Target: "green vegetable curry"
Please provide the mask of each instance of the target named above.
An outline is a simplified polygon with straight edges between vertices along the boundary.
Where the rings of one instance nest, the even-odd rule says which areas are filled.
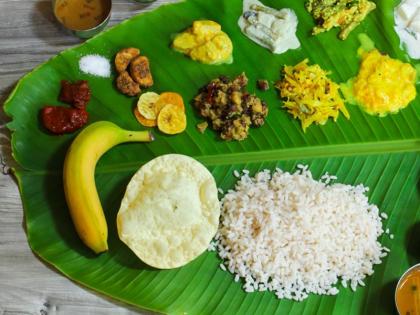
[[[315,18],[317,25],[313,28],[312,33],[314,35],[327,31],[334,27],[339,27],[341,30],[339,34],[340,39],[345,40],[351,31],[360,24],[369,13],[376,8],[375,3],[365,0],[308,0],[305,5],[308,12]]]

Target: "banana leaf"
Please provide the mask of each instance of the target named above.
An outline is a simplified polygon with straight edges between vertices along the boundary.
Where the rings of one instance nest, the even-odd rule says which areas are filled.
[[[237,27],[237,20],[242,11],[242,2],[238,0],[188,0],[180,3],[162,6],[153,11],[133,17],[77,47],[64,51],[22,78],[4,105],[5,111],[12,119],[8,126],[12,132],[13,155],[19,165],[14,171],[22,197],[29,244],[36,254],[72,280],[101,293],[144,309],[170,314],[395,314],[393,299],[396,282],[404,270],[420,260],[420,202],[419,185],[420,163],[420,97],[416,98],[411,105],[397,114],[381,118],[368,115],[355,106],[347,105],[352,119],[347,120],[341,116],[336,123],[331,121],[323,126],[310,126],[304,134],[299,123],[281,108],[281,101],[273,88],[266,92],[257,91],[251,82],[249,88],[269,104],[269,115],[263,127],[251,130],[248,138],[240,142],[221,141],[215,132],[208,130],[202,135],[194,126],[201,121],[190,103],[200,87],[221,74],[232,77],[244,71],[252,83],[263,77],[272,83],[279,79],[281,67],[286,64],[293,65],[306,58],[331,72],[331,78],[337,82],[344,82],[357,74],[359,63],[356,52],[359,45],[357,34],[367,33],[377,48],[395,58],[415,64],[400,47],[399,40],[393,29],[393,7],[399,2],[392,0],[376,0],[377,8],[345,41],[337,40],[337,29],[314,37],[309,35],[315,21],[304,9],[304,1],[266,0],[264,4],[277,8],[290,7],[299,17],[298,35],[302,47],[276,56],[246,38]],[[392,239],[385,235],[379,240],[392,251],[367,279],[365,287],[360,287],[354,292],[339,285],[340,293],[336,296],[312,295],[302,303],[277,299],[272,292],[245,293],[231,274],[219,269],[220,259],[215,252],[207,252],[184,267],[172,270],[157,270],[144,265],[117,237],[115,219],[125,188],[131,177],[142,164],[159,155],[173,152],[189,155],[204,163],[211,171],[220,187],[225,191],[235,185],[234,169],[248,168],[252,173],[265,168],[272,169],[276,167],[291,171],[300,163],[307,163],[316,178],[327,171],[338,176],[340,182],[354,185],[362,183],[370,187],[369,199],[390,217],[384,224],[396,236]],[[88,107],[90,122],[109,119],[125,129],[142,130],[131,112],[136,101],[117,92],[111,80],[82,74],[77,67],[80,56],[94,53],[103,55],[111,60],[119,49],[130,46],[139,47],[143,54],[149,57],[155,81],[153,92],[178,91],[187,103],[188,128],[183,134],[169,137],[154,130],[157,140],[149,144],[126,144],[115,147],[102,157],[96,168],[96,182],[109,227],[109,251],[98,256],[85,247],[76,235],[65,201],[62,186],[62,168],[66,150],[77,133],[53,137],[43,129],[38,116],[40,108],[47,104],[56,104],[61,80],[89,80],[93,97]],[[211,66],[197,63],[170,49],[170,42],[174,34],[186,28],[196,19],[210,19],[219,22],[232,39],[234,46],[234,62],[229,65]]]

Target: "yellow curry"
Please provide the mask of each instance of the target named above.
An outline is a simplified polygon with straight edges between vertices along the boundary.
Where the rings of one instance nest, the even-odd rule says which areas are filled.
[[[397,307],[399,314],[408,315],[420,315],[420,268],[410,273],[402,283],[398,286],[396,295],[396,299]]]
[[[192,27],[181,33],[176,36],[172,44],[174,49],[187,55],[192,59],[207,64],[232,63],[232,57],[233,45],[228,35],[221,30],[221,25],[213,21],[207,20],[197,20],[199,21],[194,21]]]
[[[55,15],[61,23],[69,29],[77,31],[80,30],[85,30],[93,28],[105,20],[110,10],[110,1],[100,0],[57,0],[54,7]]]
[[[368,52],[363,52],[360,70],[353,84],[353,91],[354,97],[357,102],[367,113],[381,116],[385,116],[389,113],[394,113],[406,107],[416,96],[415,80],[416,78],[416,71],[411,65],[389,57],[389,56],[381,54],[378,50],[374,49]]]

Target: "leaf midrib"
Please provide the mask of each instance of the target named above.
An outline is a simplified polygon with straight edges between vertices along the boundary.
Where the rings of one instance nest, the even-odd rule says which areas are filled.
[[[376,142],[371,142],[347,144],[325,145],[270,150],[222,154],[218,153],[213,155],[191,156],[195,159],[199,161],[208,167],[223,165],[242,164],[257,162],[264,162],[316,158],[369,155],[385,154],[403,152],[415,152],[420,151],[420,139],[409,139],[407,140],[396,140]],[[149,160],[140,160],[133,162],[121,162],[110,165],[101,165],[96,168],[95,174],[103,174],[117,172],[137,170],[141,164],[145,164]],[[42,170],[20,169],[16,169],[13,171],[30,173],[33,175],[56,175],[61,174],[62,170]]]

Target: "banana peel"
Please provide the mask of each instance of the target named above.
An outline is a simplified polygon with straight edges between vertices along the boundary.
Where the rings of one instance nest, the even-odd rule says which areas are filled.
[[[154,140],[153,135],[148,131],[131,131],[125,130],[110,122],[106,121],[99,121],[88,126],[75,138],[67,152],[65,159],[63,173],[63,182],[66,201],[76,230],[83,243],[96,253],[100,253],[108,250],[107,238],[108,236],[108,230],[106,221],[99,196],[96,188],[94,175],[97,162],[102,155],[113,147],[121,143],[128,142],[149,142]]]

